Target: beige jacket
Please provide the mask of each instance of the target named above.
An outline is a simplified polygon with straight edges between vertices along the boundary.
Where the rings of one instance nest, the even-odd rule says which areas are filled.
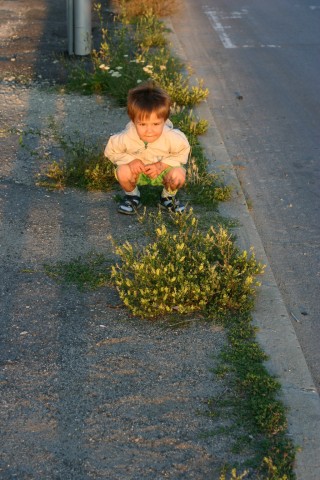
[[[170,120],[167,120],[161,135],[157,140],[151,143],[145,144],[139,137],[133,122],[129,122],[124,130],[117,134],[112,135],[108,142],[104,153],[107,158],[116,165],[121,165],[126,164],[137,158],[141,159],[146,164],[154,163],[161,161],[166,164],[173,167],[185,165],[187,163],[190,150],[190,145],[184,133],[177,129],[174,129]]]

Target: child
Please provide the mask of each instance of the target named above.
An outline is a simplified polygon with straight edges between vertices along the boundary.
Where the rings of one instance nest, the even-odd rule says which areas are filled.
[[[185,184],[186,172],[184,166],[187,162],[190,150],[190,146],[186,137],[180,130],[174,128],[169,118],[171,100],[168,94],[160,88],[150,83],[148,83],[129,90],[127,108],[128,115],[131,120],[123,131],[110,137],[105,150],[105,156],[116,165],[116,177],[125,194],[124,198],[118,208],[118,212],[129,215],[134,214],[141,205],[139,185],[162,185],[163,189],[160,198],[160,207],[178,213],[182,213],[185,207],[176,199],[176,192]]]

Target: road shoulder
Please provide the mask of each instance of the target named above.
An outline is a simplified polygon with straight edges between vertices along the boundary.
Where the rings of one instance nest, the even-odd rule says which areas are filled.
[[[266,265],[266,271],[262,278],[262,284],[257,296],[253,318],[254,323],[258,328],[257,339],[269,358],[267,365],[269,372],[278,378],[282,387],[283,402],[288,408],[288,431],[298,449],[295,471],[298,480],[318,480],[320,472],[320,399],[315,386],[300,345],[268,261],[262,242],[249,211],[244,195],[228,154],[207,103],[203,103],[196,108],[199,117],[208,121],[209,128],[206,134],[199,139],[205,149],[209,163],[209,168],[217,172],[223,172],[226,183],[232,185],[234,193],[232,200],[220,206],[220,210],[222,214],[238,220],[240,225],[235,231],[240,247],[247,250],[253,247],[257,258],[262,264]],[[189,60],[175,32],[172,23],[168,22],[170,30],[170,40],[173,49],[187,64]]]

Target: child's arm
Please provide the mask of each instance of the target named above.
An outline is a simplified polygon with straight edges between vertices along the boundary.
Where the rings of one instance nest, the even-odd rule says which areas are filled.
[[[110,137],[104,151],[104,155],[113,163],[117,166],[127,164],[135,160],[135,156],[127,151],[127,148],[123,140],[122,133],[116,134]]]
[[[179,167],[187,164],[189,158],[190,150],[191,148],[187,138],[184,133],[177,129],[175,129],[170,131],[169,133],[170,147],[167,155],[163,158],[161,163],[165,164],[167,169],[168,166]]]

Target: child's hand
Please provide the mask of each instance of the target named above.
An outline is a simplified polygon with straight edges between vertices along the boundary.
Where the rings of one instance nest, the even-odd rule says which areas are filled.
[[[128,164],[131,171],[133,175],[138,175],[141,173],[146,173],[145,170],[145,166],[141,160],[139,159],[135,159]]]
[[[156,162],[158,163],[150,164],[145,166],[145,173],[152,179],[156,178],[156,177],[162,173],[162,171],[166,169],[167,167],[167,165],[166,165],[161,162]]]

